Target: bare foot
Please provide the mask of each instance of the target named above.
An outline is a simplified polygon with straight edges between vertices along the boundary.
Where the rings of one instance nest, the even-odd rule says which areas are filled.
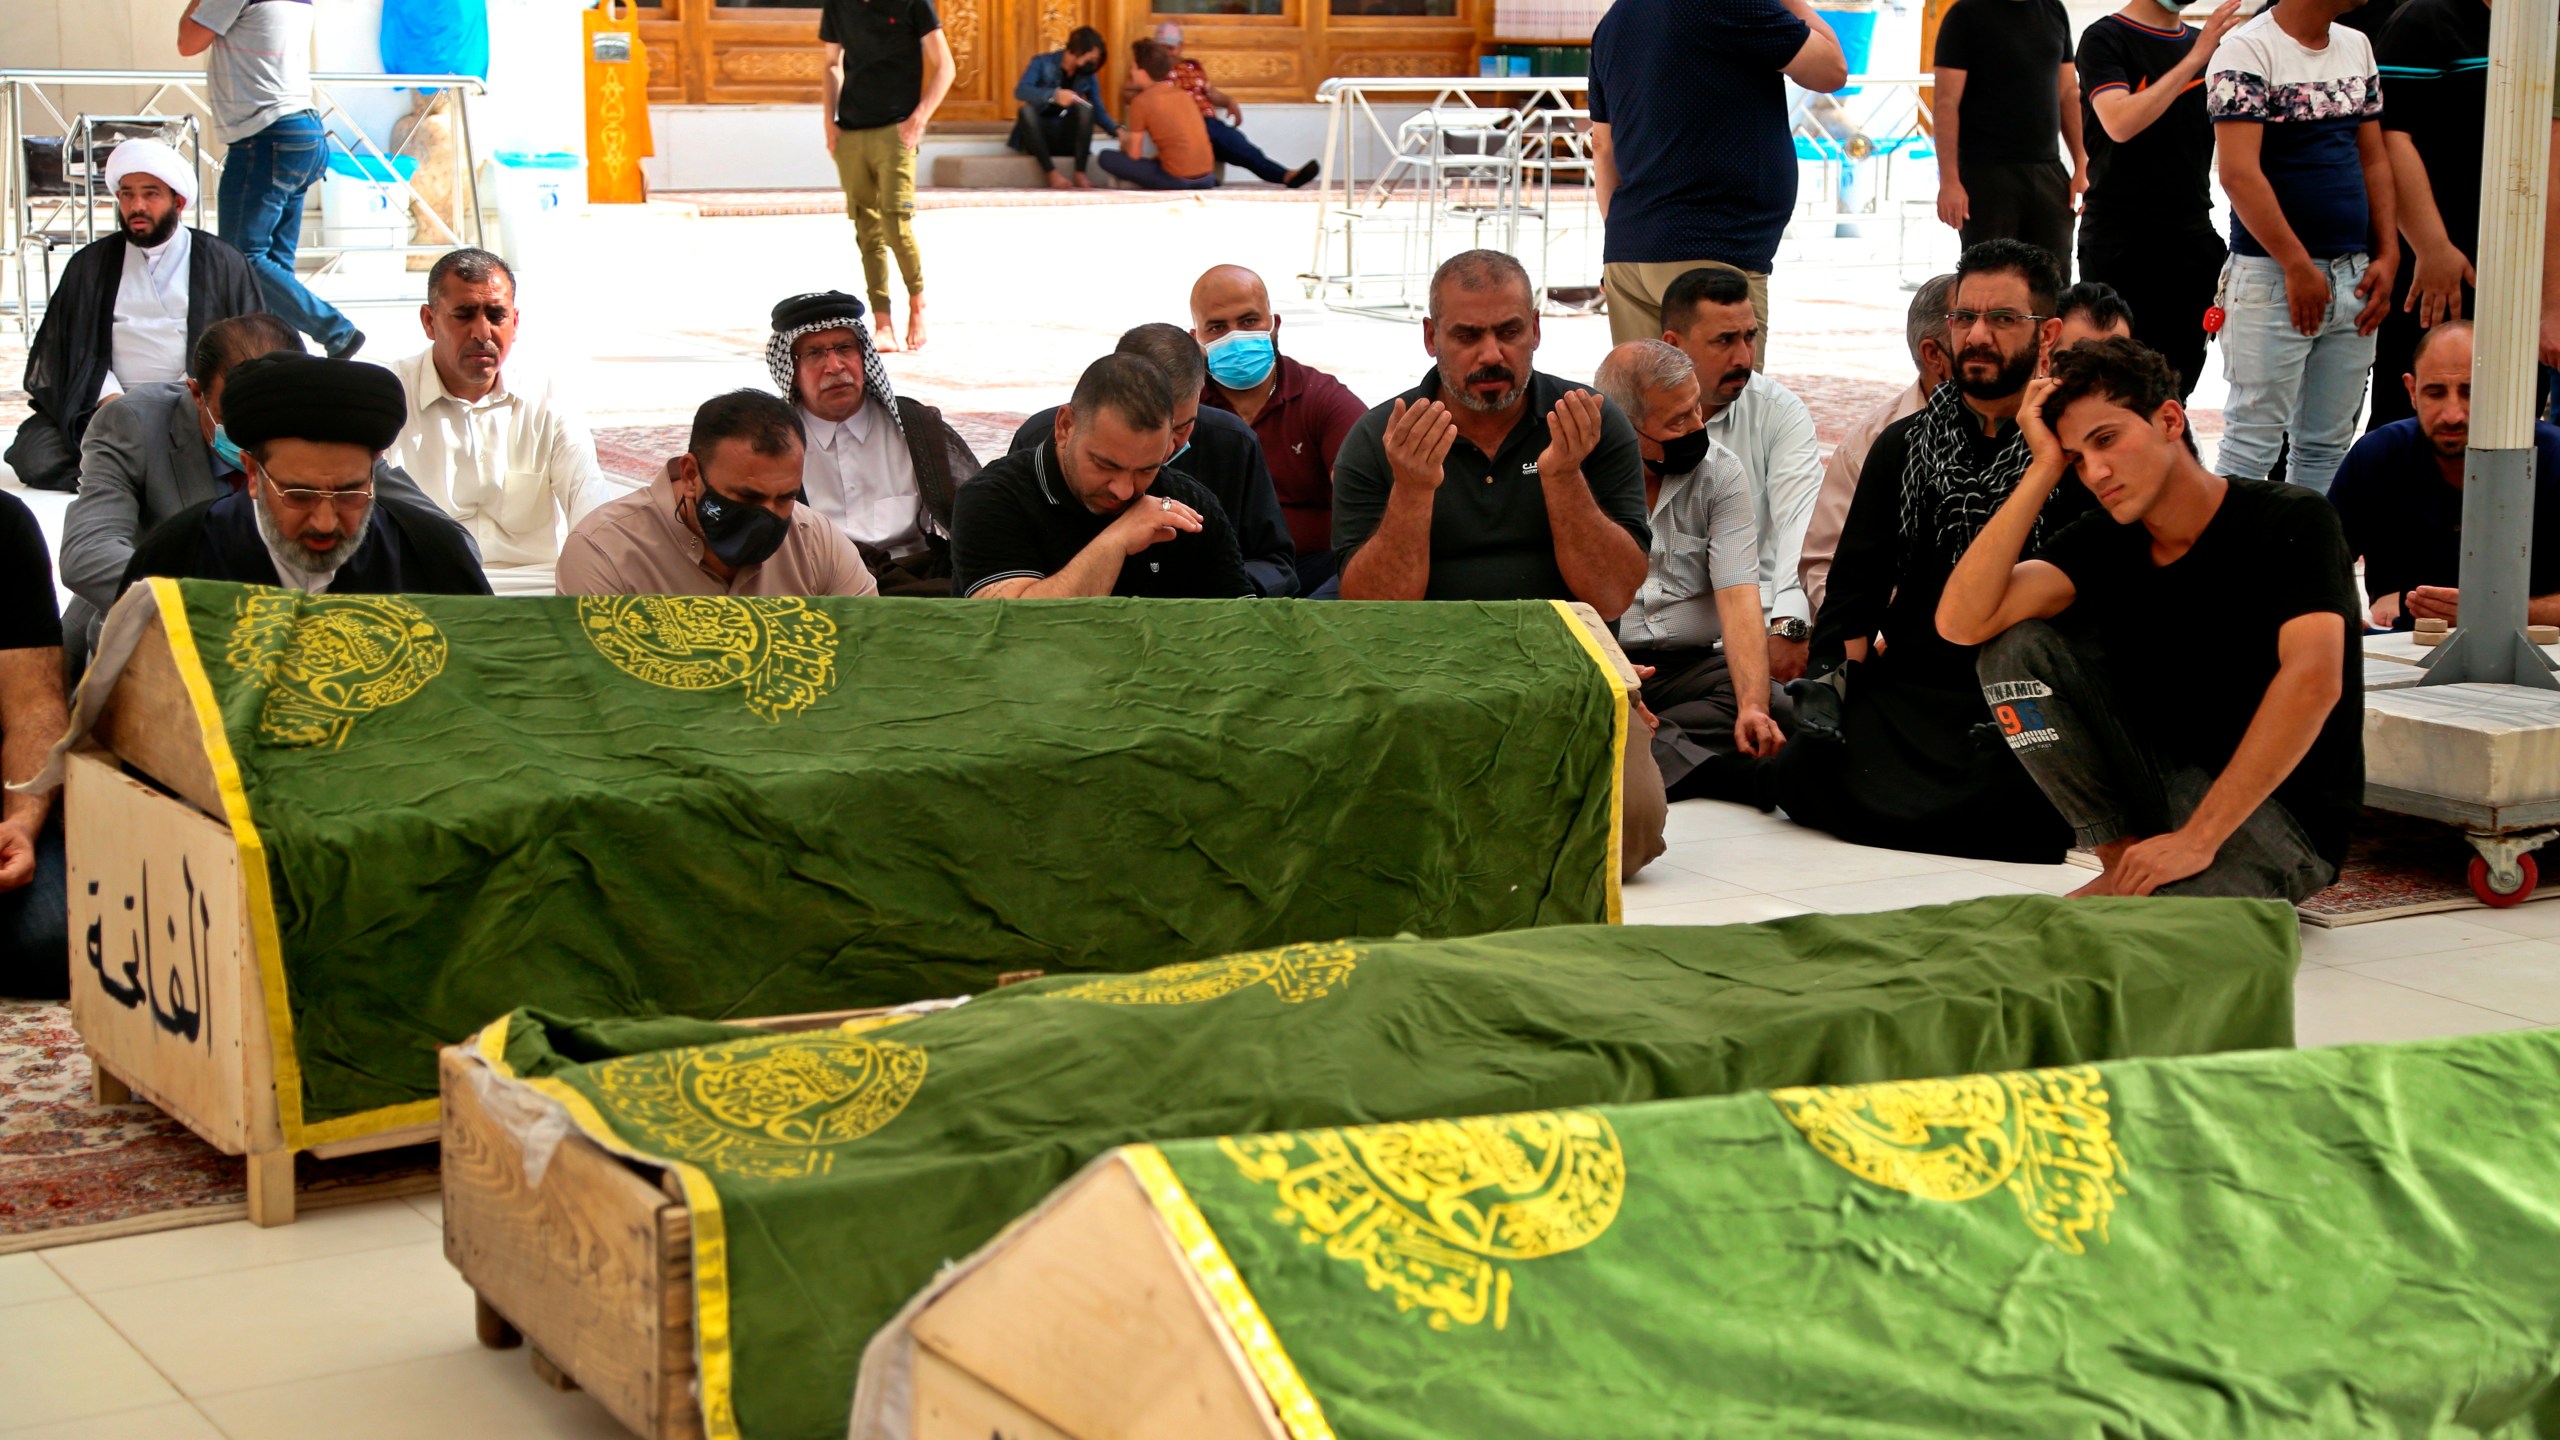
[[[2080,898],[2104,896],[2113,896],[2118,894],[2113,873],[2103,870],[2096,878],[2069,892],[2066,898]]]
[[[903,350],[897,329],[889,314],[886,306],[882,305],[875,310],[874,349],[882,353],[894,353]]]
[[[1046,174],[1049,188],[1063,191],[1071,188],[1071,184],[1067,177],[1061,173],[1050,169]]]
[[[1073,188],[1080,190],[1088,190],[1093,188],[1090,178],[1080,171],[1073,178]]]
[[[910,296],[906,348],[910,351],[919,351],[925,347],[926,341],[925,314],[925,300],[920,295]]]

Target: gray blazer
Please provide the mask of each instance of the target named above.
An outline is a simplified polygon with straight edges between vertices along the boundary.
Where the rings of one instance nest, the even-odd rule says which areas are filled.
[[[196,407],[184,381],[137,385],[97,412],[83,439],[78,492],[67,511],[59,560],[61,581],[75,595],[64,616],[65,639],[75,671],[89,653],[106,610],[112,606],[138,540],[178,513],[227,494],[227,487],[215,478],[210,448],[202,436]],[[403,471],[376,460],[376,491],[435,508]]]

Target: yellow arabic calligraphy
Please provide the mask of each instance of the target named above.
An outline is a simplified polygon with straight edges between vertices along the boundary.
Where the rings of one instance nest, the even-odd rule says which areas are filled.
[[[667,1150],[671,1156],[735,1175],[763,1179],[785,1179],[829,1173],[837,1147],[865,1137],[892,1121],[914,1097],[927,1071],[926,1053],[916,1045],[830,1033],[807,1033],[761,1037],[684,1050],[645,1053],[603,1062],[590,1071],[607,1111]]]
[[[1930,1201],[1961,1204],[2006,1187],[2032,1233],[2066,1253],[2081,1254],[2091,1232],[2103,1244],[2127,1164],[2113,1137],[2108,1094],[2095,1067],[2070,1068],[1841,1087],[1812,1087],[1776,1090],[1771,1097],[1817,1151],[1862,1179]]]
[[[741,686],[748,710],[771,723],[808,708],[835,689],[838,630],[834,620],[800,598],[711,596],[583,596],[577,604],[582,631],[602,656],[623,672],[654,686],[700,692]]]
[[[1302,1243],[1322,1244],[1328,1257],[1360,1265],[1370,1290],[1390,1290],[1400,1311],[1422,1310],[1434,1330],[1492,1321],[1497,1330],[1507,1324],[1512,1283],[1511,1264],[1556,1255],[1588,1245],[1611,1226],[1623,1201],[1627,1173],[1616,1133],[1605,1118],[1588,1111],[1551,1111],[1221,1139],[1220,1148],[1250,1181],[1274,1186],[1283,1205],[1272,1218],[1298,1227]]]
[[[1082,1000],[1121,1005],[1175,1005],[1213,1000],[1265,983],[1286,1003],[1297,1004],[1324,996],[1346,981],[1365,952],[1358,946],[1335,942],[1323,944],[1298,944],[1204,961],[1171,965],[1133,975],[1103,977],[1040,992],[1041,998]]]
[[[308,596],[295,592],[260,591],[240,596],[225,659],[232,669],[266,692],[258,720],[261,739],[283,747],[342,746],[357,719],[406,700],[442,672],[448,654],[444,636],[416,606],[395,597],[374,595]]]

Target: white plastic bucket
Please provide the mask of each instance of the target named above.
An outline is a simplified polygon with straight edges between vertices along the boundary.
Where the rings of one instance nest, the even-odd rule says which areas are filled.
[[[564,152],[533,153],[502,151],[492,156],[491,178],[499,217],[500,251],[513,269],[544,272],[561,266],[570,241],[568,221],[578,213],[587,195],[583,159]]]
[[[333,150],[321,183],[322,245],[353,248],[356,252],[342,256],[337,267],[341,274],[395,273],[405,268],[404,257],[387,249],[365,254],[362,247],[396,247],[411,244],[412,226],[401,185],[415,172],[417,161],[409,156],[394,157],[390,168],[371,156],[353,156]]]

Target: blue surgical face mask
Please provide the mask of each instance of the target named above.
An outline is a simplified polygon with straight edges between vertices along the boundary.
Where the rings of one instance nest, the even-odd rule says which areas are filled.
[[[1192,443],[1186,440],[1181,447],[1167,457],[1164,466],[1169,467],[1182,458],[1192,447]]]
[[[230,439],[221,424],[217,422],[210,443],[211,449],[223,465],[232,469],[245,469],[242,449]]]
[[[1277,360],[1276,340],[1269,331],[1233,331],[1209,343],[1205,348],[1207,370],[1214,382],[1229,390],[1247,390],[1259,385],[1272,373]]]

